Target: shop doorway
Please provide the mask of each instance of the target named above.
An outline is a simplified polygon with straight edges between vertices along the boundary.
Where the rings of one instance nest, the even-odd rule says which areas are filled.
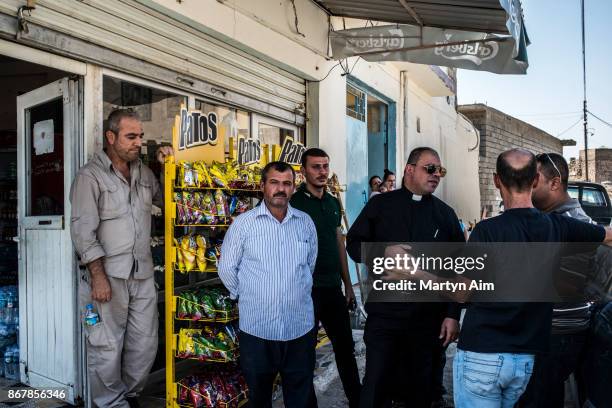
[[[370,191],[368,183],[369,179],[372,175],[383,176],[384,169],[388,168],[395,172],[395,104],[375,91],[362,84],[357,85],[357,81],[347,82],[346,100],[347,179],[345,210],[350,224],[354,222],[369,199]],[[354,263],[348,263],[353,282],[357,281]]]
[[[0,269],[7,272],[1,283],[0,293],[18,297],[18,312],[11,311],[18,319],[5,319],[4,325],[19,324],[18,339],[11,346],[5,344],[0,353],[10,352],[13,372],[4,372],[5,378],[37,388],[57,387],[66,391],[62,399],[74,403],[81,397],[80,344],[76,298],[76,280],[74,258],[69,228],[70,220],[69,188],[77,167],[81,137],[80,78],[61,71],[19,60],[0,56],[0,85],[5,91],[0,104],[0,116],[3,120],[0,135],[2,158],[0,162],[0,172],[5,174],[0,196],[0,210],[4,222],[0,222],[3,246],[10,248],[0,260]],[[9,316],[5,307],[3,315]]]
[[[349,221],[352,224],[368,201],[370,192],[368,182],[369,178],[374,175],[382,177],[385,169],[395,170],[395,143],[394,136],[395,122],[394,118],[395,110],[395,104],[371,90],[365,91],[368,87],[352,85],[350,82],[347,86],[346,130],[347,138],[347,179],[346,210]]]
[[[388,161],[388,107],[386,103],[374,96],[367,94],[367,133],[368,155],[368,179],[374,175],[377,175],[382,178],[384,171],[389,166]]]

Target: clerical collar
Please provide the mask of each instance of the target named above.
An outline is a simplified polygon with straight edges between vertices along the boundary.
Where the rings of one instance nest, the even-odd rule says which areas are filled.
[[[421,201],[425,198],[431,195],[428,195],[430,194],[423,196],[425,195],[421,195],[415,194],[408,189],[404,186],[402,186],[402,189],[408,194],[410,198],[414,201],[420,202]]]

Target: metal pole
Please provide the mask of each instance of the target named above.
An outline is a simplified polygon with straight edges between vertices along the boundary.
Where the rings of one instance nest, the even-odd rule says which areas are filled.
[[[588,134],[587,111],[587,105],[586,82],[586,71],[585,36],[585,0],[581,0],[581,12],[582,34],[582,48],[583,70],[583,93],[584,97],[583,102],[583,114],[584,136],[585,164],[585,177],[586,181],[589,181],[588,151]]]

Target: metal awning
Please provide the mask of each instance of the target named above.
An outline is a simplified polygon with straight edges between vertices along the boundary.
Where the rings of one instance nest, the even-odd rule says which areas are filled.
[[[418,1],[402,0],[315,0],[332,15],[369,20],[375,20],[393,23],[419,25],[434,27],[503,34],[510,34],[506,26],[507,14],[506,9],[500,4],[500,0],[422,0]]]
[[[405,61],[417,63],[487,71],[504,74],[525,74],[528,64],[526,48],[530,43],[524,24],[520,0],[423,0],[419,1],[399,0],[316,0],[333,15],[370,20],[376,20],[396,24],[356,28],[330,32],[333,59],[341,59],[353,56],[360,56],[369,61]]]

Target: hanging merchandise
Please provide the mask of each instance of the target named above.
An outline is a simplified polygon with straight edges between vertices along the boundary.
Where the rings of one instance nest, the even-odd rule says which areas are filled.
[[[244,378],[237,366],[232,364],[220,370],[208,370],[196,375],[191,375],[183,379],[177,384],[178,388],[178,403],[182,406],[187,406],[199,408],[222,407],[226,407],[231,408],[239,406],[243,403],[239,396],[247,394],[247,386]]]
[[[166,394],[167,406],[198,407],[237,407],[246,403],[248,391],[245,381],[236,364],[240,352],[237,335],[238,308],[236,302],[232,300],[216,274],[225,232],[234,219],[251,208],[260,195],[259,186],[261,171],[260,167],[239,165],[234,161],[193,161],[181,160],[175,163],[174,158],[169,158],[164,167],[165,227],[165,285],[166,313],[165,319],[166,341]],[[175,364],[189,360],[198,367],[181,378],[176,377]],[[174,282],[175,274],[188,275],[191,286],[176,288]]]

